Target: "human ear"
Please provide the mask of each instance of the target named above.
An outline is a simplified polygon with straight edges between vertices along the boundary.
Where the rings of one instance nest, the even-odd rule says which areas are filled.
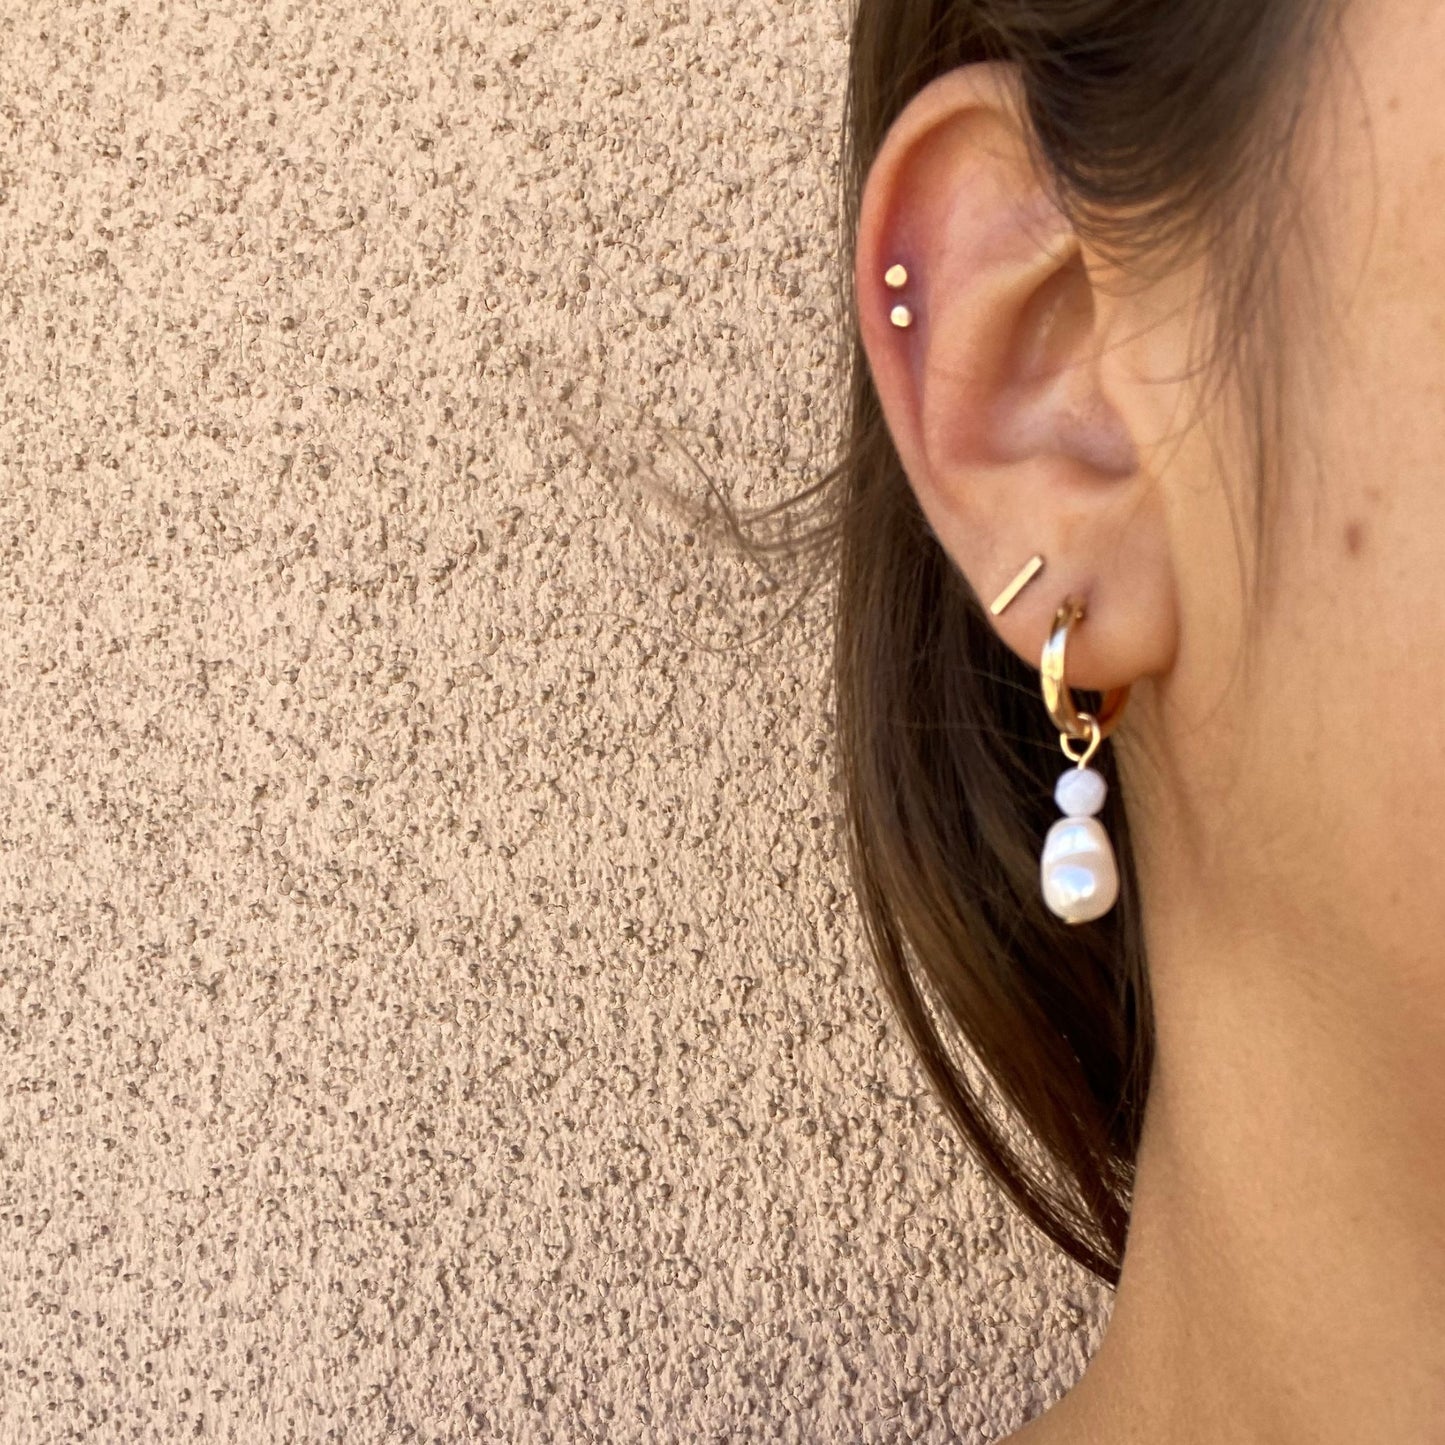
[[[869,171],[860,206],[854,271],[859,323],[868,363],[899,458],[934,534],[987,607],[1035,553],[1045,557],[1045,569],[994,622],[1004,643],[1036,667],[1060,603],[1068,596],[1084,603],[1087,618],[1069,649],[1069,682],[1083,689],[1108,690],[1169,669],[1178,640],[1175,583],[1164,504],[1152,477],[1141,467],[1134,431],[1155,409],[1143,381],[1109,359],[1106,338],[1122,307],[1096,282],[1094,260],[1048,193],[1033,162],[1013,67],[991,62],[952,69],[921,91],[894,121]],[[900,263],[908,274],[902,288],[889,287],[884,274]],[[906,327],[890,319],[899,304],[908,308]]]

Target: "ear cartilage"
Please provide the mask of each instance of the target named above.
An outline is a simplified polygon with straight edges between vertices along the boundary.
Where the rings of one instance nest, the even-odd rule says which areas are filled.
[[[908,307],[903,305],[898,305],[893,308],[890,314],[890,319],[893,325],[900,328],[908,328],[912,322],[912,314]]]
[[[900,264],[894,264],[885,274],[885,284],[892,289],[899,289],[907,284],[909,274],[906,268]]]

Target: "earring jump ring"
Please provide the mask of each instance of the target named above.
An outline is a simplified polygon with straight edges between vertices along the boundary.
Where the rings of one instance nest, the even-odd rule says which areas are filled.
[[[1085,615],[1084,605],[1067,597],[1057,610],[1051,632],[1043,650],[1040,668],[1044,701],[1053,721],[1060,731],[1061,737],[1090,743],[1085,757],[1091,757],[1098,746],[1113,730],[1121,718],[1127,705],[1130,690],[1128,686],[1109,690],[1097,714],[1081,713],[1076,706],[1066,678],[1066,648],[1072,629]],[[1079,760],[1065,743],[1064,751],[1074,762]]]
[[[1079,715],[1081,720],[1087,727],[1090,735],[1087,745],[1080,751],[1074,750],[1077,741],[1064,731],[1059,734],[1061,748],[1065,755],[1081,769],[1086,768],[1103,743],[1103,733],[1098,720],[1091,714],[1086,712]]]

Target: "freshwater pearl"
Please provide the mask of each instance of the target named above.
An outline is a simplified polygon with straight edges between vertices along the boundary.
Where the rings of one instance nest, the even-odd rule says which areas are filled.
[[[1075,767],[1064,772],[1059,778],[1054,795],[1061,812],[1070,817],[1092,816],[1100,812],[1107,796],[1107,783],[1101,775],[1091,768],[1079,768]]]
[[[1072,924],[1093,921],[1107,912],[1117,900],[1119,884],[1116,859],[1107,833],[1095,817],[1063,817],[1055,822],[1046,838],[1041,859],[1041,882],[1045,903],[1054,914]]]

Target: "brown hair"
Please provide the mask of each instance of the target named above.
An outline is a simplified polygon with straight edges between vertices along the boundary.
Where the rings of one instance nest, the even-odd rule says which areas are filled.
[[[1062,759],[1032,671],[999,641],[984,609],[928,527],[889,435],[858,334],[851,271],[862,185],[886,132],[910,98],[938,74],[975,60],[1016,62],[1041,175],[1083,236],[1129,267],[1180,259],[1193,247],[1208,260],[1214,321],[1209,361],[1223,400],[1237,399],[1262,498],[1277,443],[1282,364],[1275,266],[1279,224],[1289,216],[1291,143],[1309,90],[1307,65],[1330,0],[857,0],[846,105],[843,262],[851,406],[847,453],[821,480],[780,504],[749,514],[749,524],[823,502],[824,524],[768,542],[746,536],[725,499],[727,533],[750,554],[812,552],[837,581],[832,672],[848,857],[867,938],[884,986],[935,1090],[980,1163],[1042,1233],[1111,1286],[1118,1283],[1154,1050],[1153,1015],[1127,815],[1111,748],[1094,762],[1111,782],[1104,820],[1120,858],[1119,905],[1096,924],[1067,928],[1046,911],[1039,889],[1038,846],[1057,812],[1051,794]],[[1018,1150],[938,1028],[937,1012],[965,1042],[1042,1157],[1040,1170]]]

